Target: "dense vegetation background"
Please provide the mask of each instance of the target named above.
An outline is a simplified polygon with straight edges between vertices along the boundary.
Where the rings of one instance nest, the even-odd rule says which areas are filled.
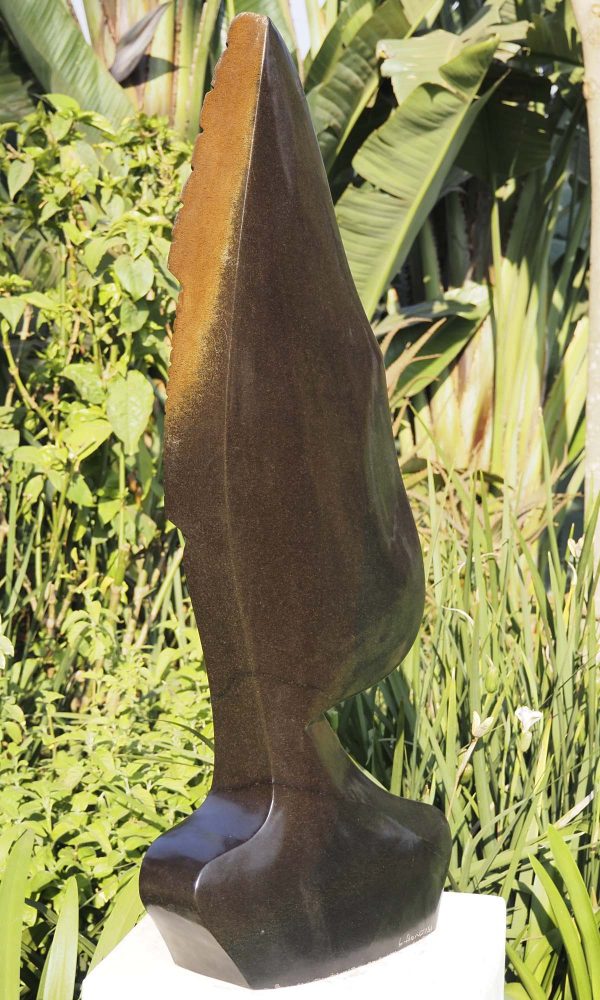
[[[598,646],[593,541],[597,508],[583,506],[590,190],[580,48],[567,4],[347,0],[308,5],[312,50],[301,59],[285,3],[176,3],[164,8],[85,2],[94,46],[88,47],[63,0],[0,2],[7,32],[0,43],[3,146],[0,151],[0,689],[0,870],[0,996],[71,1000],[82,976],[140,916],[135,873],[149,841],[200,804],[209,786],[212,757],[210,702],[200,645],[181,568],[181,539],[163,513],[161,445],[169,346],[177,289],[165,263],[201,102],[235,8],[265,10],[280,26],[301,71],[354,277],[384,353],[398,454],[421,536],[429,582],[422,634],[404,663],[382,684],[332,711],[331,722],[358,763],[394,793],[434,802],[449,816],[454,844],[448,887],[502,894],[508,903],[508,997],[593,999],[600,989],[600,862]]]

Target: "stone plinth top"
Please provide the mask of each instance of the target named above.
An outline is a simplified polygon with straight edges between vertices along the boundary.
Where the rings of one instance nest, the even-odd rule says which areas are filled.
[[[82,1000],[228,1000],[277,995],[277,1000],[362,1000],[385,997],[407,1000],[502,1000],[504,991],[505,904],[497,897],[447,892],[443,894],[437,927],[435,932],[384,958],[350,971],[308,984],[278,989],[250,990],[192,973],[174,964],[166,946],[150,918],[146,917],[84,981]]]

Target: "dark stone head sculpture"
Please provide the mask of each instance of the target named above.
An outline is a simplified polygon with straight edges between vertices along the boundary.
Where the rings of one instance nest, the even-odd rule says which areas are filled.
[[[244,13],[232,23],[227,47],[204,105],[191,176],[176,225],[169,266],[181,283],[168,389],[165,468],[168,514],[184,534],[186,573],[206,657],[214,716],[216,754],[213,787],[201,809],[153,843],[142,864],[141,895],[178,964],[207,975],[256,988],[310,981],[373,960],[432,930],[449,861],[447,822],[434,807],[393,797],[363,775],[343,751],[323,712],[384,678],[407,653],[419,628],[425,585],[419,542],[399,472],[390,422],[381,354],[355,290],[339,236],[323,165],[300,82],[281,38],[267,18]]]

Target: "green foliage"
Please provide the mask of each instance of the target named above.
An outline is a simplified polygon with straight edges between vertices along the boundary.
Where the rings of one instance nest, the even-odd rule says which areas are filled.
[[[56,627],[66,641],[65,657],[77,659],[78,648],[97,659],[110,648],[114,613],[128,600],[123,586],[141,586],[158,569],[165,526],[162,490],[158,483],[167,353],[164,331],[173,319],[175,283],[165,267],[168,239],[190,150],[149,120],[125,128],[115,138],[106,124],[90,138],[86,128],[102,124],[97,117],[62,104],[54,111],[37,111],[23,121],[15,147],[5,144],[0,162],[9,190],[0,207],[3,236],[0,253],[4,270],[20,277],[6,279],[2,301],[2,338],[10,376],[0,417],[3,452],[11,455],[12,478],[3,509],[11,515],[18,507],[23,513],[16,537],[9,535],[4,605],[7,621],[30,634],[29,652],[36,658],[36,631],[51,607],[58,608]],[[35,560],[34,584],[28,599],[11,599],[14,584],[29,579],[24,555]],[[21,544],[24,538],[38,538],[37,556]],[[86,605],[77,597],[84,579]],[[111,609],[101,610],[107,592]]]
[[[500,894],[507,902],[511,964],[521,981],[528,997],[563,997],[567,974],[573,982],[573,996],[588,996],[583,984],[598,972],[597,928],[600,887],[600,806],[595,795],[600,775],[600,718],[597,676],[598,640],[592,543],[595,517],[580,539],[555,507],[549,489],[535,530],[528,531],[511,494],[477,478],[469,491],[463,478],[430,470],[425,484],[408,481],[424,549],[428,585],[424,623],[416,643],[401,667],[375,688],[342,705],[334,718],[342,741],[379,782],[401,795],[437,803],[451,824],[453,846],[449,879],[453,889]],[[551,876],[539,863],[549,837],[555,867],[567,891],[551,889]],[[569,897],[578,928],[562,900]],[[566,837],[566,847],[552,825]]]
[[[335,35],[331,48],[342,51],[335,62],[330,54],[328,37],[323,43],[326,53],[321,62],[321,49],[315,61],[320,68],[309,74],[307,80],[307,97],[325,166],[331,178],[340,168],[340,157],[349,136],[369,101],[373,100],[379,85],[378,63],[376,47],[380,38],[390,35],[403,37],[411,28],[401,5],[391,0],[385,0],[382,4],[373,8],[372,16],[367,19],[351,17],[344,23],[345,45],[340,45]]]
[[[555,870],[551,873],[535,858],[530,859],[536,876],[532,890],[542,915],[539,938],[527,941],[524,958],[520,956],[513,945],[507,947],[509,959],[527,996],[534,998],[558,998],[565,995],[560,967],[565,955],[568,969],[568,988],[577,1000],[591,1000],[600,993],[600,931],[598,927],[598,914],[594,912],[583,880],[568,846],[556,829],[550,825],[547,834]],[[511,984],[506,996],[514,997],[522,996],[517,985]]]
[[[142,118],[114,135],[105,121],[55,97],[53,109],[32,112],[0,151],[0,215],[2,219],[0,323],[4,357],[1,370],[0,445],[0,809],[4,818],[0,838],[0,864],[24,825],[36,835],[23,940],[25,995],[35,997],[51,939],[58,942],[47,957],[43,996],[67,998],[74,970],[72,956],[64,965],[75,923],[75,877],[79,899],[78,978],[90,961],[106,908],[156,833],[182,818],[204,798],[210,771],[210,711],[200,646],[180,571],[181,551],[176,531],[165,521],[161,475],[161,445],[168,336],[174,310],[175,285],[165,266],[170,234],[190,151],[157,121]],[[137,917],[135,898],[115,907],[115,922],[102,933],[102,954]],[[20,186],[7,190],[15,165],[32,165]],[[14,951],[14,941],[0,940]]]
[[[590,543],[593,525],[577,529],[578,503],[550,492],[558,470],[575,490],[583,427],[588,197],[580,119],[580,76],[568,63],[559,13],[537,18],[529,51],[515,43],[510,71],[518,97],[499,83],[495,61],[515,25],[493,5],[483,35],[470,35],[471,7],[349,1],[336,21],[337,5],[311,6],[311,48],[303,77],[348,246],[347,212],[369,240],[355,249],[365,257],[368,293],[386,363],[396,434],[423,543],[429,599],[422,634],[404,664],[380,685],[331,713],[342,739],[359,763],[395,793],[438,803],[454,830],[450,886],[502,894],[509,904],[510,996],[585,997],[596,992],[600,806],[593,794],[600,776],[595,589]],[[50,94],[45,105],[5,127],[0,159],[0,691],[0,870],[0,922],[13,930],[0,938],[0,994],[15,994],[19,951],[23,997],[71,997],[73,984],[131,928],[141,911],[133,873],[150,841],[202,803],[213,763],[210,703],[201,650],[181,568],[181,539],[164,514],[161,453],[168,347],[177,289],[165,262],[191,149],[157,120],[142,116],[115,129],[98,111],[81,111],[73,97]],[[200,34],[196,31],[200,5],[190,4],[180,25],[182,51],[194,52],[194,78],[177,77],[188,114],[220,46],[219,4],[206,3]],[[531,101],[518,96],[526,69],[539,65],[546,38],[553,43],[555,91],[541,72]],[[179,4],[161,17],[151,51],[167,51]],[[444,54],[413,33],[436,23],[453,36]],[[496,129],[498,155],[493,164],[481,157],[480,127]],[[408,92],[394,59],[416,58],[418,82]],[[523,127],[531,132],[518,160],[504,152]],[[384,40],[392,87],[378,72],[377,44]],[[390,208],[381,218],[393,236],[384,240],[370,201]],[[518,707],[542,712],[536,724],[523,723]],[[492,468],[486,477],[443,469]],[[533,491],[513,488],[528,469]],[[159,100],[155,79],[145,97]],[[402,143],[409,122],[415,142]]]
[[[20,991],[21,931],[25,892],[29,869],[29,861],[34,837],[30,831],[26,831],[19,839],[7,863],[0,888],[0,918],[2,922],[3,932],[0,938],[0,985],[2,989],[2,996],[9,1000],[18,1000]]]
[[[191,649],[182,657],[177,649],[167,649],[150,668],[150,655],[130,659],[104,675],[101,669],[76,672],[58,692],[53,685],[54,677],[38,678],[36,692],[27,689],[7,695],[4,682],[1,718],[2,762],[0,773],[0,806],[4,818],[0,830],[0,870],[12,843],[25,827],[36,836],[24,931],[22,977],[30,996],[35,996],[55,920],[61,887],[70,878],[76,878],[80,904],[78,977],[90,962],[100,931],[101,958],[137,919],[141,910],[132,886],[125,899],[118,893],[140,861],[147,846],[161,831],[181,820],[202,802],[208,788],[213,753],[207,748],[212,732],[207,687],[197,644],[194,657]],[[61,708],[79,686],[81,703],[76,712]],[[47,646],[60,658],[60,642],[46,634]],[[110,924],[102,922],[108,906],[114,918]],[[1,948],[9,948],[11,941],[0,934]],[[14,917],[2,927],[17,927]]]
[[[92,971],[95,966],[104,958],[135,925],[144,911],[139,894],[139,872],[135,869],[133,874],[122,886],[115,898],[114,904],[106,921],[94,952],[88,971]]]
[[[444,67],[446,78],[453,81],[453,85],[422,85],[413,90],[382,126],[365,141],[353,161],[356,171],[367,183],[346,188],[337,206],[337,215],[354,279],[367,314],[373,316],[383,292],[400,269],[418,233],[437,200],[444,181],[477,111],[482,107],[483,99],[473,104],[497,46],[497,37],[469,46]]]
[[[136,872],[126,880],[117,895],[96,947],[79,934],[79,905],[77,881],[72,875],[65,884],[58,907],[58,913],[48,914],[54,927],[51,942],[35,995],[38,1000],[71,1000],[75,994],[78,953],[81,948],[87,957],[91,955],[90,970],[113,948],[133,926],[143,911],[138,889],[138,880]],[[29,875],[29,865],[33,835],[28,831],[22,834],[7,858],[3,877],[0,883],[0,915],[4,923],[0,951],[0,980],[4,1000],[17,1000],[21,996],[19,972],[21,965],[23,947],[27,955],[28,932],[23,932],[23,909],[34,909],[36,905],[22,894]]]
[[[100,61],[93,55],[64,0],[22,0],[17,4],[7,0],[0,0],[0,14],[10,31],[36,80],[41,82],[43,92],[61,92],[69,95],[83,105],[104,115],[116,126],[130,113],[131,105],[120,87]]]
[[[78,945],[78,896],[76,879],[72,876],[67,880],[62,894],[55,931],[44,968],[40,985],[41,1000],[61,1000],[74,994]]]

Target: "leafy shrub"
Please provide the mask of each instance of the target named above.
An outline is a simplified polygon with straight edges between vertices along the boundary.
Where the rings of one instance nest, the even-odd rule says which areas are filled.
[[[169,237],[191,151],[159,121],[143,118],[128,123],[115,135],[99,116],[80,112],[72,100],[54,97],[50,108],[39,107],[16,128],[6,126],[0,157],[0,324],[5,361],[0,372],[0,543],[1,547],[0,710],[0,806],[4,819],[0,840],[0,865],[25,825],[36,834],[27,922],[24,977],[34,996],[59,888],[74,874],[81,904],[80,939],[96,937],[107,904],[156,833],[189,812],[205,795],[211,759],[208,693],[198,639],[181,576],[181,549],[176,531],[165,519],[160,469],[165,377],[176,286],[166,267]],[[79,958],[85,967],[91,946]]]
[[[176,286],[165,265],[170,233],[190,150],[155,119],[132,121],[115,136],[97,115],[80,113],[72,100],[56,97],[53,110],[40,109],[26,118],[16,133],[8,126],[0,163],[5,185],[0,205],[2,279],[0,305],[3,344],[9,369],[2,372],[4,399],[0,414],[3,473],[0,482],[6,574],[2,615],[18,652],[13,668],[21,692],[54,671],[56,691],[67,681],[72,702],[85,701],[94,665],[105,667],[152,644],[160,608],[144,601],[160,579],[180,591],[176,533],[165,524],[160,468],[165,376]],[[176,630],[182,642],[184,614]]]

